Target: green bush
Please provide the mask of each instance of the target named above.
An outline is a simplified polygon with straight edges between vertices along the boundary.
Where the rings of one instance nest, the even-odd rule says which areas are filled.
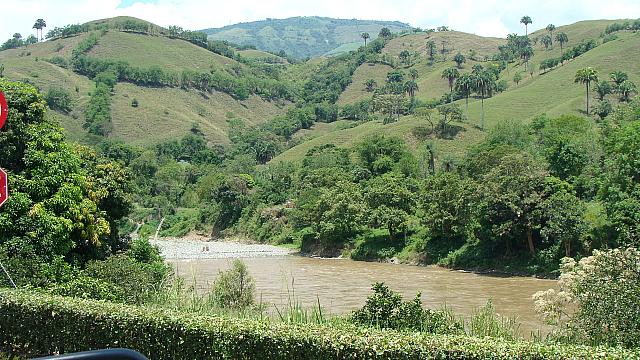
[[[255,280],[250,276],[245,263],[237,259],[233,261],[231,268],[225,271],[220,271],[213,285],[213,294],[214,302],[219,306],[223,308],[240,309],[245,309],[251,307],[255,302]]]
[[[94,261],[89,263],[84,272],[89,276],[115,286],[122,295],[117,299],[127,303],[137,304],[142,303],[153,295],[155,291],[159,290],[164,281],[168,271],[166,265],[161,262],[145,263],[141,263],[126,255],[116,255],[110,257],[103,261]]]
[[[445,313],[422,308],[420,292],[412,301],[403,301],[402,296],[391,289],[383,283],[375,283],[372,287],[373,293],[368,297],[364,307],[354,312],[350,318],[353,323],[383,329],[408,330],[419,331],[437,334],[463,334],[464,330],[462,324],[450,318]]]
[[[45,99],[49,108],[57,110],[66,113],[72,111],[72,100],[70,95],[68,91],[61,87],[52,87],[47,90],[45,95]]]
[[[564,258],[561,267],[561,275],[558,283],[559,291],[552,289],[534,294],[536,311],[541,314],[548,323],[557,326],[555,335],[573,343],[602,344],[635,348],[640,347],[640,251],[634,248],[594,251],[593,256],[583,258],[578,262],[570,258]]]
[[[24,291],[0,290],[0,344],[8,349],[35,355],[72,352],[99,348],[122,347],[134,349],[155,360],[174,359],[211,359],[215,358],[240,359],[415,359],[541,359],[545,358],[562,359],[627,359],[640,357],[640,352],[616,348],[557,345],[523,341],[510,341],[492,338],[477,338],[453,335],[431,335],[364,328],[349,325],[273,324],[255,320],[241,320],[181,313],[158,308],[146,308],[105,302],[46,295]]]

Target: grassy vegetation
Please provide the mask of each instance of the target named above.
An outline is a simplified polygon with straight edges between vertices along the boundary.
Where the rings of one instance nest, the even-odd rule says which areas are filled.
[[[114,129],[109,137],[138,145],[151,145],[166,140],[180,137],[187,133],[194,123],[199,124],[208,141],[224,144],[228,143],[227,122],[230,118],[241,119],[250,126],[262,123],[284,113],[287,104],[265,101],[256,96],[250,96],[247,100],[239,101],[224,93],[218,92],[207,94],[199,91],[174,88],[158,88],[142,87],[127,83],[119,83],[114,89],[111,108]],[[9,79],[32,83],[44,92],[51,88],[64,88],[71,95],[73,108],[69,113],[50,112],[50,116],[56,116],[66,131],[70,140],[85,143],[98,141],[81,127],[84,122],[84,111],[95,84],[87,77],[76,74],[70,69],[43,60],[55,57],[70,59],[72,49],[89,35],[85,34],[34,44],[23,48],[0,51],[0,64],[4,65],[4,75]],[[205,71],[212,69],[231,71],[231,67],[248,68],[244,64],[208,51],[183,40],[111,30],[103,35],[96,46],[89,52],[89,56],[112,60],[123,60],[132,65],[147,68],[154,65],[177,72],[186,69]],[[100,21],[116,22],[123,19],[115,18]],[[131,105],[134,97],[138,102],[138,108]]]
[[[337,103],[341,105],[353,103],[362,100],[371,98],[373,93],[366,91],[365,82],[369,79],[375,80],[378,85],[382,86],[385,82],[388,72],[393,69],[390,65],[366,63],[358,67],[358,68],[354,74],[352,82],[341,95]]]
[[[101,37],[99,43],[87,54],[91,56],[106,59],[127,61],[130,65],[140,67],[159,66],[166,70],[172,70],[179,71],[186,68],[196,70],[222,69],[240,65],[238,61],[219,55],[180,39],[173,39],[162,36],[154,36],[116,31],[110,31]]]
[[[503,120],[516,120],[526,122],[544,112],[550,116],[558,116],[565,113],[584,114],[585,88],[573,82],[577,69],[589,66],[594,67],[603,79],[607,80],[611,71],[620,70],[628,73],[631,81],[640,82],[640,72],[635,61],[640,55],[640,34],[624,32],[618,34],[618,39],[605,43],[577,58],[542,75],[537,69],[532,75],[524,72],[524,64],[517,62],[508,66],[500,77],[508,82],[508,90],[485,100],[485,124],[489,129]],[[382,52],[397,57],[403,49],[420,54],[415,63],[410,67],[400,67],[405,73],[410,69],[416,69],[419,75],[417,81],[419,89],[415,97],[420,100],[436,99],[449,91],[447,80],[440,77],[445,68],[454,66],[453,55],[459,51],[468,57],[459,72],[470,72],[474,64],[482,64],[483,57],[497,52],[497,47],[505,42],[501,39],[487,38],[453,31],[445,32],[409,34],[392,39]],[[379,123],[367,123],[352,129],[340,130],[314,138],[311,142],[299,145],[278,156],[276,160],[300,160],[309,148],[318,145],[330,143],[340,146],[349,146],[363,135],[381,131],[402,137],[416,144],[410,133],[415,126],[423,125],[409,115],[396,124],[384,126]],[[470,145],[478,142],[484,135],[471,125],[480,125],[481,109],[480,100],[473,97],[469,99],[469,114],[466,127],[469,131],[461,133],[452,141],[437,143],[439,157],[461,155]],[[386,75],[384,71],[391,68],[384,65],[363,64],[356,71],[353,82],[340,96],[339,103],[345,104],[372,97],[372,93],[367,93],[362,82],[371,77],[378,82]],[[586,39],[597,39],[608,25],[616,21],[601,20],[595,21],[584,21],[556,28],[556,32],[561,31],[567,33],[569,41],[564,50]],[[545,50],[542,44],[538,43],[530,63],[535,66],[546,59],[560,56],[560,47],[555,42],[553,49]],[[435,40],[438,50],[434,63],[429,60],[426,45],[427,40]],[[515,73],[521,73],[522,81],[517,85],[512,81]],[[477,61],[470,60],[469,49],[475,50]],[[532,33],[531,38],[545,34],[546,29]],[[443,39],[448,53],[444,55],[440,53]],[[464,100],[459,100],[460,105],[464,108]],[[309,136],[315,136],[312,130]]]
[[[356,127],[342,130],[335,130],[312,139],[288,150],[273,159],[272,162],[291,161],[301,161],[307,152],[313,147],[325,144],[332,144],[342,147],[349,147],[361,141],[368,136],[382,132],[388,136],[397,136],[404,139],[413,149],[417,149],[422,142],[412,134],[412,130],[418,127],[430,126],[425,120],[412,116],[401,117],[399,122],[383,125],[382,121],[370,121]],[[455,123],[465,129],[459,132],[455,140],[439,139],[430,140],[434,143],[436,151],[436,159],[442,160],[445,156],[460,156],[464,154],[467,148],[481,141],[484,135],[481,131],[474,127],[464,123]]]

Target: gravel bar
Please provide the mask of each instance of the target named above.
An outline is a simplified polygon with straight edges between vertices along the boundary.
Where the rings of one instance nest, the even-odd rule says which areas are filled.
[[[165,259],[210,259],[233,258],[270,257],[279,257],[289,255],[295,251],[271,245],[257,244],[245,244],[233,242],[207,241],[171,240],[159,240],[151,242],[158,245]]]

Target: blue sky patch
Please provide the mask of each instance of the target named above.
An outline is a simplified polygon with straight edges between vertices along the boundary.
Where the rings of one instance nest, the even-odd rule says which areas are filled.
[[[159,1],[157,0],[121,0],[120,4],[116,7],[119,8],[126,8],[131,6],[136,3],[155,3]]]

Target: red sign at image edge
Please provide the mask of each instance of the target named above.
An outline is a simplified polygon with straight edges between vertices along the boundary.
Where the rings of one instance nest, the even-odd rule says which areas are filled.
[[[0,129],[4,126],[8,115],[8,107],[5,96],[1,91],[0,94]]]
[[[8,199],[8,175],[5,170],[4,170],[0,168],[0,208]]]

